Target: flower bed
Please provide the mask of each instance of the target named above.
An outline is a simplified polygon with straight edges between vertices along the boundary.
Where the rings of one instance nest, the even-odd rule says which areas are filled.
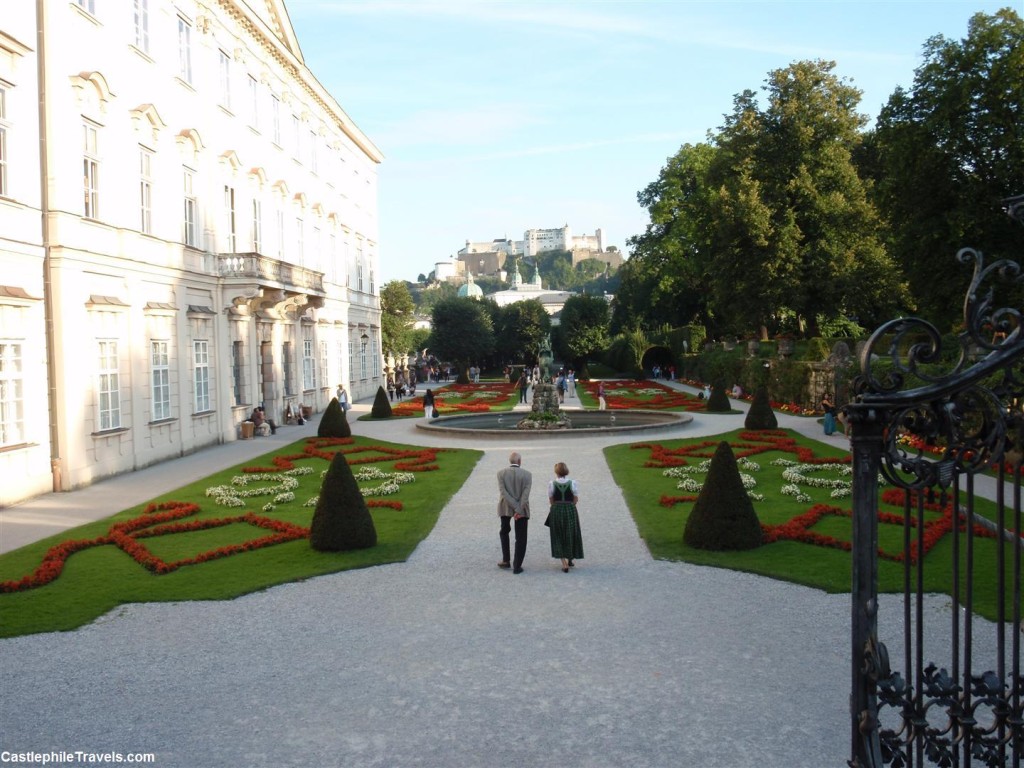
[[[779,483],[779,493],[799,503],[811,503],[810,507],[781,523],[761,523],[765,543],[789,541],[849,551],[852,545],[849,540],[816,532],[813,528],[826,517],[851,518],[851,509],[824,503],[812,503],[811,489],[826,490],[834,500],[850,496],[850,457],[837,458],[816,456],[811,449],[797,445],[796,440],[783,430],[741,431],[738,440],[730,441],[749,495],[757,502],[764,497],[753,489],[759,484]],[[661,494],[658,505],[665,508],[695,503],[702,483],[695,475],[705,474],[719,440],[707,440],[670,448],[658,443],[641,443],[630,446],[633,450],[648,450],[649,456],[642,466],[662,470],[662,475],[677,479],[677,489],[685,491],[686,495]],[[925,503],[922,507],[932,515],[922,522],[912,518],[905,523],[902,511],[906,496],[902,489],[888,488],[880,496],[881,503],[898,509],[899,513],[879,510],[878,517],[880,525],[923,527],[922,544],[914,537],[910,544],[909,561],[915,565],[954,529],[954,510],[951,502],[944,505]],[[792,453],[796,460],[776,459],[768,465],[777,468],[776,474],[754,477],[762,468],[749,457],[770,452]],[[878,557],[895,562],[904,562],[904,551],[891,552],[880,546]],[[994,534],[980,526],[975,526],[975,535],[992,539]],[[965,530],[964,517],[960,516],[960,529]]]
[[[0,582],[0,593],[16,592],[43,586],[59,577],[68,558],[74,553],[93,547],[111,545],[118,547],[146,569],[156,574],[167,574],[183,567],[308,537],[309,528],[249,511],[235,516],[203,519],[195,517],[203,512],[198,504],[168,501],[148,505],[140,516],[112,524],[106,535],[86,540],[68,540],[48,549],[37,569],[20,579]],[[353,438],[328,438],[312,437],[307,439],[302,452],[274,457],[272,467],[245,467],[242,475],[234,477],[230,486],[212,486],[206,495],[223,506],[245,506],[243,499],[272,496],[273,500],[262,507],[263,512],[273,512],[276,503],[294,502],[293,490],[299,487],[298,477],[315,473],[311,466],[296,467],[295,461],[314,459],[330,462],[338,451],[343,453],[350,465],[366,465],[390,461],[396,472],[385,472],[375,467],[363,466],[355,474],[357,480],[383,483],[362,489],[365,496],[394,495],[400,486],[415,480],[415,473],[438,470],[437,453],[451,449],[402,449],[381,445],[357,446]],[[161,536],[202,531],[237,524],[244,524],[265,531],[267,535],[199,552],[193,556],[168,562],[153,554],[140,540]],[[367,507],[403,510],[401,501],[367,498]]]
[[[433,390],[435,401],[435,407],[441,415],[456,413],[484,413],[501,406],[518,402],[518,393],[514,384],[499,382],[489,382],[478,384],[459,384],[447,385],[442,389]],[[392,414],[399,417],[414,416],[422,416],[424,408],[422,395],[418,395],[392,405]]]
[[[605,399],[608,409],[625,409],[636,408],[656,410],[705,410],[706,401],[678,390],[666,386],[656,381],[638,381],[616,380],[603,382],[605,391]],[[587,381],[582,383],[585,392],[596,404],[598,381]]]

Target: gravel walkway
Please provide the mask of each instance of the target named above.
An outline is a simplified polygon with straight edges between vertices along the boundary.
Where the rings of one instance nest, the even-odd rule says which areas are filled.
[[[603,459],[602,447],[622,440],[591,438],[513,444],[501,438],[485,444],[486,454],[408,562],[325,576],[225,602],[125,605],[78,631],[0,640],[0,751],[155,752],[158,767],[302,766],[470,768],[523,766],[765,768],[843,766],[848,756],[849,598],[741,573],[651,560]],[[541,517],[533,521],[523,575],[499,569],[494,477],[514,447],[534,474],[533,504],[542,508],[550,467],[564,459],[581,486],[581,514],[586,556],[567,576],[551,558]],[[436,436],[419,437],[406,422],[382,425],[357,422],[356,432],[404,442],[436,443]],[[682,431],[649,439],[717,433],[742,425],[742,416],[701,416]],[[938,622],[948,601],[937,598],[928,604]]]

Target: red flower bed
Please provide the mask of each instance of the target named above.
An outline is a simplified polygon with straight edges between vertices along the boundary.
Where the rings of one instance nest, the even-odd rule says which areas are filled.
[[[765,452],[778,451],[792,453],[798,462],[814,464],[835,463],[850,463],[852,457],[834,458],[817,457],[811,449],[798,445],[796,439],[783,430],[749,430],[740,433],[741,442],[733,443],[732,447],[736,458],[748,458]],[[713,457],[719,441],[709,440],[673,449],[669,449],[657,443],[640,443],[632,445],[631,449],[648,449],[651,457],[645,462],[644,467],[657,468],[665,468],[688,465],[691,458],[699,462]]]
[[[616,380],[603,382],[606,391],[605,400],[608,409],[628,409],[635,408],[655,410],[679,409],[688,410],[705,410],[706,402],[684,392],[670,388],[656,381],[638,381]],[[599,381],[587,381],[582,383],[586,392],[596,400]],[[656,393],[646,393],[639,390],[656,390]],[[614,390],[630,390],[626,395]]]
[[[68,540],[52,547],[46,552],[40,565],[30,574],[18,580],[0,582],[0,593],[16,592],[43,586],[55,580],[61,573],[67,559],[76,552],[96,546],[115,545],[145,568],[157,574],[169,573],[182,567],[307,537],[310,529],[250,512],[236,516],[204,520],[183,520],[201,511],[198,504],[170,501],[147,505],[141,516],[113,524],[105,536],[87,540]],[[330,462],[336,453],[325,448],[336,447],[345,454],[349,465],[393,461],[394,470],[420,472],[437,470],[437,452],[453,450],[429,448],[406,450],[379,445],[344,447],[353,445],[354,438],[327,438],[313,437],[307,439],[303,453],[274,457],[271,467],[246,467],[242,471],[246,473],[272,473],[294,469],[295,461],[316,458]],[[269,531],[268,535],[200,553],[192,557],[166,563],[138,540],[157,536],[206,530],[237,523],[247,524]],[[395,500],[367,499],[367,507],[403,510],[402,502]]]
[[[851,542],[815,532],[812,528],[825,516],[852,518],[852,510],[824,504],[817,504],[780,525],[761,524],[765,544],[785,540],[848,551],[852,548]],[[796,441],[781,430],[746,431],[740,434],[741,442],[732,443],[736,458],[751,456],[770,451],[783,451],[793,453],[798,461],[805,464],[850,463],[851,457],[840,459],[815,456],[812,450],[795,445]],[[671,450],[658,443],[637,443],[630,448],[650,450],[650,457],[643,466],[653,468],[667,468],[687,465],[692,458],[698,463],[713,456],[718,441],[703,441]],[[944,505],[928,502],[923,507],[941,515],[923,523],[923,554],[916,536],[910,541],[909,561],[915,565],[953,529],[953,507],[951,502]],[[902,508],[907,495],[902,489],[887,489],[879,496],[882,503]],[[697,496],[675,496],[661,495],[660,506],[670,507],[683,503],[695,503]],[[879,524],[904,526],[904,515],[881,511],[877,513]],[[880,558],[896,562],[904,562],[904,552],[891,553],[880,548],[878,554]],[[993,538],[994,534],[977,524],[973,529],[976,536]],[[960,531],[967,530],[964,515],[958,515]],[[920,522],[912,517],[908,524],[916,529]],[[917,496],[912,494],[911,501],[916,504]]]
[[[433,390],[435,395],[435,407],[441,415],[456,413],[481,413],[488,412],[494,407],[504,405],[513,397],[519,399],[515,384],[500,382],[489,382],[477,384],[459,384],[447,385],[440,389]],[[391,407],[394,416],[422,415],[424,408],[422,394],[405,400]],[[484,397],[479,393],[489,393]],[[452,397],[453,393],[459,397]]]

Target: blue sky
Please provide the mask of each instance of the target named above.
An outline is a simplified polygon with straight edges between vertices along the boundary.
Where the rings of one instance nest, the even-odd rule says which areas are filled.
[[[468,240],[521,239],[524,229],[570,226],[577,235],[603,228],[607,243],[626,250],[626,238],[643,231],[648,220],[635,198],[683,144],[703,141],[721,126],[736,93],[760,89],[769,72],[801,59],[835,60],[836,72],[865,93],[859,108],[872,122],[896,86],[911,87],[925,41],[934,35],[963,39],[971,15],[1011,7],[1024,14],[1024,0],[996,2],[949,0],[809,0],[802,2],[555,0],[509,2],[285,0],[307,65],[386,157],[379,170],[380,259],[381,283],[430,273],[435,262],[450,258]]]

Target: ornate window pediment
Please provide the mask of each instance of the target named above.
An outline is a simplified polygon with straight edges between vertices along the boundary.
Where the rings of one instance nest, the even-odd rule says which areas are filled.
[[[96,112],[105,113],[109,102],[114,98],[113,94],[105,77],[98,71],[82,72],[70,77],[71,84],[76,93],[79,102],[87,105]]]

